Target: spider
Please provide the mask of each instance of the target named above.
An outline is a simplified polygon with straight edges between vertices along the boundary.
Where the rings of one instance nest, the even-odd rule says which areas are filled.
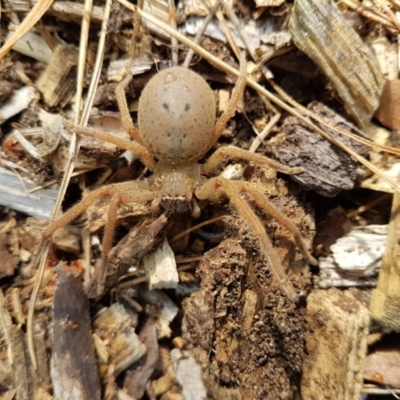
[[[246,84],[245,60],[242,60],[240,70],[240,75],[233,90],[229,105],[217,120],[215,97],[210,87],[202,77],[191,70],[181,67],[173,67],[157,73],[144,87],[139,101],[138,118],[138,129],[133,125],[128,109],[125,94],[125,90],[132,77],[127,76],[116,89],[116,96],[121,115],[122,124],[135,142],[118,139],[107,133],[78,127],[66,121],[66,125],[73,128],[79,133],[109,142],[139,155],[144,165],[155,174],[150,181],[131,181],[107,185],[91,192],[58,219],[50,224],[43,234],[43,239],[48,240],[57,229],[69,223],[84,212],[99,197],[109,197],[108,216],[103,241],[103,255],[105,259],[111,248],[117,217],[118,205],[126,203],[152,202],[152,210],[162,209],[171,213],[178,213],[190,210],[195,218],[201,213],[197,200],[217,200],[223,195],[227,196],[231,203],[242,216],[259,241],[261,251],[267,260],[274,277],[288,297],[293,300],[297,297],[296,291],[288,279],[285,271],[260,220],[241,194],[246,193],[252,198],[258,207],[271,215],[291,233],[304,258],[310,263],[315,265],[316,261],[310,254],[300,232],[295,225],[272,204],[267,200],[262,190],[254,183],[243,181],[232,181],[219,176],[206,179],[205,177],[218,168],[227,156],[245,160],[288,174],[296,174],[302,172],[302,168],[291,168],[260,155],[232,146],[221,147],[212,154],[203,165],[198,162],[211,149],[222,133],[244,91]]]

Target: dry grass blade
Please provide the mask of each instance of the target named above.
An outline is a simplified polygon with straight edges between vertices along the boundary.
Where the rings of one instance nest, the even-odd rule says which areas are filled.
[[[386,182],[397,191],[400,191],[400,185],[390,178],[385,175],[384,172],[361,156],[350,149],[346,146],[331,137],[313,123],[306,117],[298,112],[283,101],[250,78],[247,78],[247,84],[255,90],[280,107],[306,124],[326,139],[350,155]],[[216,67],[233,76],[239,77],[239,71],[219,59],[198,45],[194,43],[189,39],[155,17],[139,9],[125,0],[117,0],[127,8],[139,14],[144,18],[169,34],[175,36],[179,41],[195,51],[199,55],[207,60]]]
[[[23,37],[41,18],[48,9],[49,9],[53,2],[53,0],[39,0],[16,30],[12,36],[8,39],[0,49],[0,60],[4,58],[17,41]]]
[[[50,243],[44,243],[37,257],[37,260],[39,264],[38,273],[31,299],[29,306],[27,323],[28,339],[28,346],[30,358],[35,369],[37,368],[33,336],[33,322],[35,306],[41,283],[44,272],[47,256],[50,247]],[[84,110],[80,120],[82,124],[86,124],[88,119],[94,96],[98,83],[104,55],[105,41],[107,26],[111,9],[111,0],[107,0],[105,8],[96,61],[91,83],[90,85],[88,99]],[[56,218],[60,211],[62,202],[66,192],[70,179],[74,170],[74,159],[79,150],[79,141],[75,132],[72,137],[66,169],[64,174],[56,204],[53,211],[52,220]],[[90,15],[86,12],[83,17],[82,30],[81,38],[87,37],[89,26],[88,22]],[[80,63],[78,70],[83,72],[84,68],[83,64],[86,58],[85,55],[87,47],[84,43],[84,50],[82,51],[79,59]],[[90,11],[91,7],[91,0],[88,0],[84,10]],[[78,98],[81,94],[80,79],[79,78],[77,84]],[[79,115],[80,110],[77,110],[77,114]]]
[[[319,116],[303,106],[297,102],[292,98],[278,85],[273,81],[268,81],[273,87],[281,96],[283,99],[306,115],[310,116],[312,118],[316,121],[330,129],[331,129],[358,142],[366,145],[372,148],[376,148],[380,150],[391,154],[400,155],[400,149],[392,147],[381,145],[372,141],[356,135],[350,132],[340,129],[339,128],[329,124],[325,121]]]

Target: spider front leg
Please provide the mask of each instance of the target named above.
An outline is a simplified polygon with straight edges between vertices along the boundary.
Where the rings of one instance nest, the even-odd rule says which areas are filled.
[[[153,171],[155,166],[155,162],[154,158],[147,148],[139,144],[122,139],[121,139],[110,134],[109,133],[78,126],[75,125],[68,120],[64,120],[65,126],[69,128],[74,129],[76,133],[95,138],[101,141],[113,144],[121,148],[132,152],[139,155],[144,165],[148,168]]]
[[[149,190],[149,185],[145,182],[135,182],[130,181],[104,186],[90,192],[77,204],[64,213],[61,217],[51,223],[42,234],[44,240],[48,239],[53,235],[55,231],[71,222],[86,211],[96,200],[102,197],[107,197],[112,198],[117,195],[121,197],[121,202],[127,202],[128,198],[132,202],[145,202],[154,199],[155,195],[153,191]]]
[[[269,266],[274,277],[288,297],[292,300],[296,299],[297,295],[293,286],[288,278],[284,268],[275,251],[262,223],[245,200],[240,196],[240,192],[234,182],[221,177],[209,179],[201,188],[196,191],[197,198],[201,199],[205,199],[214,197],[216,191],[221,191],[225,193],[238,212],[241,214],[253,233],[258,238],[260,245],[260,250],[267,260]]]
[[[219,167],[226,157],[230,156],[252,162],[260,166],[265,166],[276,170],[283,173],[290,174],[297,174],[303,172],[303,168],[299,167],[289,167],[267,157],[254,153],[232,146],[224,146],[217,149],[202,166],[202,174],[208,174]]]
[[[132,79],[132,75],[127,75],[118,85],[116,89],[116,98],[119,110],[121,114],[121,122],[125,129],[134,140],[141,145],[144,145],[143,141],[140,135],[139,131],[134,125],[132,121],[127,103],[125,94],[127,86],[128,86]]]
[[[203,157],[214,144],[218,140],[226,126],[227,122],[231,119],[236,109],[237,104],[239,100],[242,96],[244,92],[246,85],[247,80],[246,75],[246,59],[244,51],[241,55],[240,64],[240,74],[232,92],[231,98],[226,109],[218,119],[215,125],[213,134],[206,152],[204,152]]]
[[[132,202],[141,203],[154,200],[155,193],[149,189],[147,182],[135,182],[129,181],[121,183],[105,186],[91,192],[85,196],[83,200],[71,208],[58,219],[51,223],[43,233],[43,240],[49,240],[53,233],[58,229],[66,225],[83,213],[98,199],[102,197],[110,197],[110,201],[107,213],[107,223],[104,230],[102,253],[100,264],[99,278],[97,283],[97,291],[99,295],[104,289],[105,272],[105,268],[107,264],[108,254],[111,249],[117,220],[117,212],[119,204],[134,203]]]

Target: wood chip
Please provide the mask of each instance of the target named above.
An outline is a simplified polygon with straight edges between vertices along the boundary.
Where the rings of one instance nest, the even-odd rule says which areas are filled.
[[[388,234],[386,250],[382,262],[382,266],[379,273],[378,285],[376,289],[372,291],[371,305],[370,305],[372,317],[380,323],[384,329],[389,330],[400,331],[400,247],[399,239],[400,219],[399,206],[400,208],[400,194],[395,192],[393,198],[391,217],[388,230]]]
[[[207,398],[207,392],[201,377],[201,368],[192,355],[183,354],[180,350],[174,348],[171,352],[171,357],[174,363],[175,371],[182,389],[182,393],[185,399],[198,400],[202,400]]]
[[[307,318],[306,355],[303,363],[301,387],[302,398],[307,399],[335,400],[340,399],[357,400],[361,398],[363,364],[367,346],[367,339],[369,323],[369,314],[368,309],[355,299],[350,292],[331,289],[327,291],[316,290],[311,293],[307,300]]]
[[[398,388],[400,387],[400,349],[398,341],[394,337],[391,341],[389,336],[387,343],[379,343],[373,347],[372,352],[366,357],[364,365],[364,379],[371,381],[379,385],[387,385],[391,387]]]
[[[16,210],[35,217],[50,220],[52,213],[58,194],[58,190],[56,185],[46,188],[41,189],[32,193],[28,191],[34,188],[37,188],[37,185],[31,181],[20,177],[17,172],[12,172],[0,167],[0,205],[12,208]]]
[[[363,227],[354,227],[352,231],[338,240],[330,247],[332,254],[327,257],[319,257],[319,263],[320,271],[319,275],[314,278],[314,284],[320,288],[341,287],[375,287],[377,283],[377,278],[383,255],[386,247],[387,237],[387,225],[371,225]]]
[[[101,400],[101,389],[92,340],[88,298],[84,291],[82,283],[72,270],[68,271],[61,265],[56,269],[59,277],[59,283],[56,288],[54,299],[53,320],[53,344],[51,362],[51,373],[55,397],[60,400],[68,400],[72,398],[84,400]]]
[[[19,259],[16,255],[11,254],[7,247],[7,241],[8,241],[6,233],[0,232],[0,258],[1,262],[0,269],[0,279],[8,276],[12,276],[18,264]]]
[[[45,71],[41,75],[36,83],[36,86],[41,93],[44,101],[48,106],[53,107],[60,105],[64,107],[69,103],[75,91],[76,71],[76,67],[78,60],[78,53],[74,46],[70,45],[59,45],[56,48]]]
[[[384,79],[376,59],[375,55],[368,45],[364,44],[359,36],[347,23],[335,3],[329,0],[295,0],[289,27],[295,45],[312,59],[321,69],[333,85],[344,104],[347,111],[360,126],[364,126],[370,119],[378,107],[384,84]]]
[[[148,278],[150,290],[155,289],[172,289],[178,287],[179,279],[174,253],[165,237],[161,244],[158,248],[143,259],[143,266],[146,272]]]
[[[139,360],[146,352],[146,347],[139,339],[135,332],[135,327],[137,323],[137,319],[136,314],[127,312],[123,305],[115,302],[112,306],[102,311],[98,317],[93,322],[93,328],[96,335],[102,342],[107,352],[106,360],[99,366],[103,379],[107,374],[108,369],[111,365],[114,370],[114,376],[118,375],[132,364]]]
[[[108,256],[108,262],[106,270],[105,292],[118,282],[119,278],[127,272],[130,267],[139,266],[139,261],[157,245],[163,237],[163,229],[166,225],[167,221],[167,217],[163,214],[158,219],[147,225],[143,223],[131,229],[127,235],[111,250]],[[97,293],[96,276],[90,284],[87,291],[89,298],[97,298],[102,296]]]
[[[133,370],[132,371],[128,371],[124,379],[123,386],[129,395],[136,399],[141,399],[144,394],[147,384],[156,366],[159,356],[157,335],[155,321],[150,318],[143,327],[139,334],[139,338],[146,346],[147,352],[143,359],[142,363]]]

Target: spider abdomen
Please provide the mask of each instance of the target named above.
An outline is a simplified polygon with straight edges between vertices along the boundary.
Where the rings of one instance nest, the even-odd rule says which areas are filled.
[[[146,146],[158,160],[175,164],[198,160],[208,148],[214,129],[216,117],[216,107],[214,94],[205,80],[197,74],[183,67],[172,67],[157,74],[150,80],[143,90],[139,103],[138,117],[139,131]]]

